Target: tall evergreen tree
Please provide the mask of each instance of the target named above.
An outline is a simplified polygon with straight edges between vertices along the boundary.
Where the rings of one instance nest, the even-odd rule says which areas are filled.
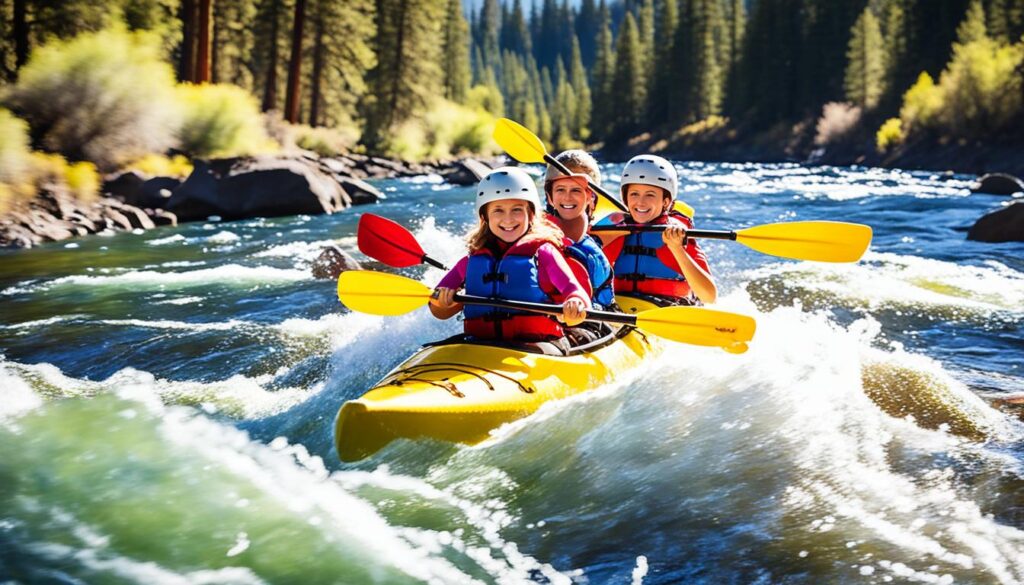
[[[627,13],[621,27],[616,49],[616,62],[612,97],[611,101],[615,118],[612,125],[617,136],[622,137],[636,131],[643,120],[646,90],[643,74],[644,68],[641,52],[642,48],[636,23],[632,13]]]
[[[469,60],[469,34],[468,25],[462,12],[460,0],[448,0],[447,14],[444,27],[443,47],[442,52],[443,56],[444,94],[447,99],[460,103],[465,103],[471,76]]]
[[[957,29],[957,43],[965,45],[971,42],[983,39],[988,36],[984,9],[980,0],[973,0],[970,4],[964,19]]]
[[[292,124],[299,122],[300,108],[301,76],[301,69],[303,58],[303,46],[306,11],[306,0],[296,0],[293,14],[292,27],[292,38],[285,103],[285,119]]]
[[[875,108],[883,92],[886,73],[884,47],[879,23],[870,8],[865,8],[852,29],[847,56],[848,61],[845,74],[845,87],[847,100],[867,109]]]
[[[557,0],[543,0],[538,33],[534,37],[534,55],[539,67],[553,67],[559,50],[559,15],[560,11]]]
[[[593,74],[594,83],[593,88],[593,104],[592,129],[598,136],[606,136],[610,131],[614,111],[612,105],[613,86],[616,67],[616,56],[613,46],[613,39],[611,29],[611,18],[605,0],[601,0],[599,13],[600,17],[600,31],[597,38],[596,56]]]
[[[593,67],[596,56],[596,43],[600,25],[599,16],[595,0],[582,0],[575,21],[575,31],[579,42],[583,65],[588,71]]]
[[[573,49],[569,75],[571,85],[574,91],[577,104],[575,120],[572,125],[572,136],[581,140],[586,140],[590,133],[589,129],[592,109],[592,96],[586,73],[582,60],[582,53],[578,39],[573,37]]]
[[[723,65],[725,30],[725,25],[719,0],[696,0],[695,5],[695,12],[693,36],[697,44],[696,48],[697,52],[695,84],[692,88],[691,96],[688,102],[692,105],[695,119],[701,119],[720,113],[723,99],[725,78]]]
[[[310,81],[309,121],[311,125],[348,126],[353,124],[358,115],[357,107],[368,91],[366,80],[367,72],[374,66],[375,58],[372,43],[375,31],[373,21],[373,0],[348,0],[342,3],[331,0],[312,0],[310,17],[313,23],[315,50],[319,46],[319,59],[314,55],[314,66]]]
[[[279,95],[281,82],[279,75],[281,56],[287,49],[287,35],[283,34],[287,29],[285,22],[290,7],[282,0],[260,0],[254,25],[254,48],[249,67],[258,87],[262,87],[262,110],[267,111],[280,108]]]
[[[246,64],[254,48],[253,22],[256,16],[257,7],[255,0],[216,0],[213,5],[213,55],[214,59],[211,63],[211,80],[215,83],[228,82],[251,91],[255,89],[252,75]]]
[[[484,62],[493,67],[500,66],[501,53],[500,46],[501,7],[498,0],[484,0],[481,8],[479,20],[480,32],[480,45]]]
[[[650,87],[648,97],[647,111],[649,124],[657,126],[667,123],[670,118],[670,113],[674,106],[670,99],[669,88],[677,72],[673,62],[673,50],[678,22],[678,0],[659,0],[656,9],[654,51],[653,64],[648,82]]]
[[[444,7],[433,0],[377,0],[377,63],[371,75],[372,100],[367,100],[366,128],[363,141],[373,149],[386,146],[390,138],[390,132],[396,125],[425,110],[432,96],[438,95],[441,91],[438,42]]]

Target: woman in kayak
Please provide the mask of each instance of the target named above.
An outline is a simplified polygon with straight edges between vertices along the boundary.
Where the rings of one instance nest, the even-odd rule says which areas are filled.
[[[644,294],[667,299],[679,304],[693,304],[714,303],[717,298],[717,288],[709,269],[706,256],[696,241],[686,238],[686,230],[693,227],[692,220],[672,209],[678,191],[678,177],[673,165],[662,157],[651,155],[641,155],[633,158],[623,167],[620,193],[627,210],[623,213],[613,213],[607,219],[611,224],[623,226],[623,232],[598,232],[605,243],[604,251],[613,266],[615,291],[619,292]],[[663,231],[642,231],[646,226],[666,226]]]
[[[567,150],[554,157],[570,171],[571,175],[565,175],[553,166],[548,166],[544,184],[549,217],[563,232],[572,243],[566,247],[566,254],[580,262],[587,271],[592,291],[592,301],[595,308],[608,309],[614,306],[613,277],[611,265],[603,251],[600,242],[588,233],[597,201],[597,195],[588,184],[588,180],[599,187],[601,176],[596,160],[583,150]]]
[[[477,185],[476,208],[480,223],[468,238],[469,255],[461,259],[441,280],[430,303],[431,314],[440,319],[448,319],[463,310],[465,315],[465,333],[475,338],[522,342],[555,341],[565,346],[562,322],[571,327],[583,321],[590,306],[589,291],[578,281],[563,255],[563,233],[539,213],[540,201],[533,179],[521,169],[504,167],[490,172]],[[540,314],[471,305],[466,307],[454,301],[455,291],[464,286],[467,294],[510,300],[563,304],[563,312],[559,319]]]

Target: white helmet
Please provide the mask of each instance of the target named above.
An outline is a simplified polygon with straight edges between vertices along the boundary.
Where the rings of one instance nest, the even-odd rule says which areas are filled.
[[[678,175],[672,164],[667,160],[659,156],[647,154],[634,157],[627,162],[623,169],[620,190],[620,196],[624,202],[626,198],[626,185],[631,184],[640,184],[657,186],[666,189],[671,199],[675,200],[678,187]]]
[[[541,209],[540,201],[535,182],[531,176],[521,169],[513,167],[502,167],[492,170],[477,184],[476,208],[478,215],[485,205],[490,202],[505,199],[523,200],[532,204],[535,213]]]

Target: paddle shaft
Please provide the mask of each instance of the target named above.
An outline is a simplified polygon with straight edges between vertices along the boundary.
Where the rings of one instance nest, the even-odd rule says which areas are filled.
[[[624,225],[622,226],[595,226],[590,229],[591,232],[663,232],[670,226],[664,225]],[[727,240],[737,241],[738,234],[734,231],[714,230],[702,230],[692,229],[686,231],[686,236],[696,238]]]
[[[471,305],[476,305],[527,311],[552,315],[562,315],[562,306],[541,303],[496,299],[474,295],[456,294],[453,300],[459,303]],[[613,323],[636,326],[637,322],[637,316],[607,311],[587,310],[586,321]]]

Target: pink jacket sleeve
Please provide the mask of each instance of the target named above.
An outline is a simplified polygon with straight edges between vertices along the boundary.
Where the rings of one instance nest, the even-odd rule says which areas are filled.
[[[453,289],[458,289],[464,286],[468,263],[468,256],[463,256],[456,264],[441,280],[436,286]]]
[[[562,254],[553,245],[547,244],[540,247],[537,254],[539,273],[542,285],[547,285],[559,291],[566,300],[574,297],[580,299],[588,310],[591,306],[590,299],[585,289],[577,280]]]

